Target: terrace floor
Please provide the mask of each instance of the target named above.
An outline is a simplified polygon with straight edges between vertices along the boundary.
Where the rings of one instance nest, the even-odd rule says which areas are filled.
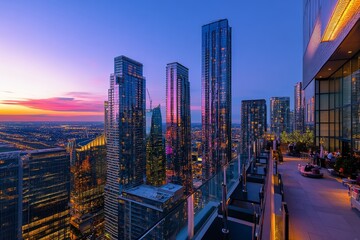
[[[327,240],[331,239],[352,240],[360,240],[360,212],[355,209],[351,209],[347,188],[342,185],[340,179],[336,179],[328,173],[326,169],[322,168],[324,175],[324,179],[318,179],[308,178],[301,176],[297,169],[297,165],[307,163],[304,159],[283,156],[285,161],[278,166],[278,171],[282,176],[284,187],[285,197],[285,201],[288,205],[290,224],[290,239],[295,240]]]

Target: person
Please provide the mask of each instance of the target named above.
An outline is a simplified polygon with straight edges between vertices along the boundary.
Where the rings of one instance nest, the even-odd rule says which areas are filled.
[[[338,148],[337,151],[335,155],[336,159],[337,158],[341,156],[340,150]]]
[[[317,151],[314,151],[313,156],[313,161],[315,165],[319,165],[319,155]]]
[[[331,161],[333,157],[333,153],[331,152],[330,151],[327,155],[328,160],[330,160]]]

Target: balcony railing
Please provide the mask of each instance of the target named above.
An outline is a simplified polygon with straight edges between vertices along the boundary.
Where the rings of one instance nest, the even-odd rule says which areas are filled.
[[[222,167],[222,169],[205,182],[190,195],[188,196],[162,218],[160,219],[138,239],[157,239],[165,236],[168,239],[196,239],[196,236],[205,229],[207,224],[211,223],[213,219],[217,216],[218,209],[222,200],[222,183],[226,183],[227,189],[227,200],[238,185],[243,168],[248,169],[253,158],[253,156],[238,156],[226,165]]]

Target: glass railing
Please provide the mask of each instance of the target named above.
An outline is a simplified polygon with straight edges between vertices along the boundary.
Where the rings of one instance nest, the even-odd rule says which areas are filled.
[[[253,156],[238,156],[226,165],[222,167],[222,169],[205,182],[190,195],[179,202],[173,209],[160,219],[150,228],[145,232],[142,235],[139,239],[181,239],[190,239],[197,235],[203,228],[210,218],[216,214],[222,198],[222,183],[226,182],[227,190],[227,200],[238,185],[243,165],[247,169],[253,159]]]

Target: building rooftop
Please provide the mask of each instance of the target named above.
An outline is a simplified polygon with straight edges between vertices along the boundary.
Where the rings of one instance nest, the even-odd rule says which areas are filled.
[[[125,193],[144,198],[163,203],[169,200],[173,195],[174,194],[167,193],[162,191],[158,191],[161,190],[157,187],[152,186],[143,184],[139,186],[128,189],[124,191]]]
[[[164,185],[158,188],[161,188],[159,189],[165,190],[169,192],[175,193],[183,188],[181,185],[179,185],[171,183],[168,183]]]

